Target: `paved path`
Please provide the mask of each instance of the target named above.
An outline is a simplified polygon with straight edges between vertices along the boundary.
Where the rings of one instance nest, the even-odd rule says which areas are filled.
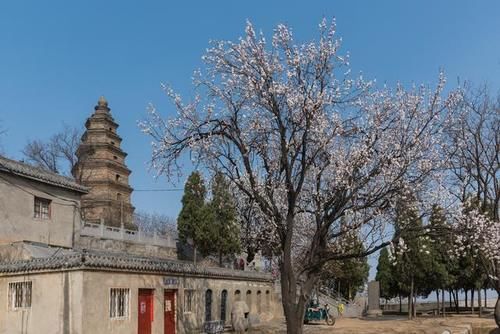
[[[387,317],[372,319],[356,319],[348,318],[338,319],[335,325],[332,327],[320,323],[316,324],[305,325],[304,330],[305,334],[320,334],[324,333],[343,334],[373,334],[377,333],[398,334],[494,334],[500,334],[500,330],[495,330],[496,326],[492,317],[485,318],[467,317],[427,318],[422,318],[410,321],[400,317]],[[260,327],[249,332],[255,334],[286,333],[284,321],[275,321],[261,325]]]

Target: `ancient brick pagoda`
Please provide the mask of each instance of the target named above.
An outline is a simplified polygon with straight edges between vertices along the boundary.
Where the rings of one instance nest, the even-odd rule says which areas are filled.
[[[82,196],[81,205],[84,220],[91,222],[95,222],[103,220],[105,225],[134,229],[132,219],[134,208],[131,203],[131,194],[133,190],[129,184],[129,176],[132,172],[127,167],[125,163],[126,154],[120,147],[122,139],[117,133],[118,124],[114,121],[106,100],[101,96],[93,114],[85,123],[86,130],[82,137],[80,146],[77,151],[78,162],[71,173],[80,184],[90,188],[89,194]]]

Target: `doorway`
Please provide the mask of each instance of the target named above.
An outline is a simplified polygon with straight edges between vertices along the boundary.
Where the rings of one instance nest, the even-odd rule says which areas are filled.
[[[176,290],[169,289],[164,291],[164,334],[176,334]]]
[[[151,334],[152,332],[153,311],[154,293],[154,289],[139,289],[138,298],[138,334]]]

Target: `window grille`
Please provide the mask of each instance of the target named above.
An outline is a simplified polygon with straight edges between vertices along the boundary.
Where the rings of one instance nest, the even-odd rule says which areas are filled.
[[[47,199],[36,197],[35,196],[34,203],[34,216],[35,218],[44,219],[49,219],[50,217],[50,207],[51,201]]]
[[[110,318],[127,318],[129,314],[129,309],[130,289],[124,288],[112,288],[110,291]]]
[[[32,292],[32,281],[26,281],[24,282],[13,282],[9,283],[9,305],[11,309],[26,308],[31,308]]]

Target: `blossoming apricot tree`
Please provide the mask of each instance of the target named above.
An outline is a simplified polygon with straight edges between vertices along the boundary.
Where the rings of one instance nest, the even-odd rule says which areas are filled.
[[[295,45],[291,28],[278,24],[270,41],[255,31],[251,23],[247,23],[245,35],[236,42],[216,41],[204,56],[205,69],[196,73],[193,81],[198,92],[192,102],[185,102],[169,88],[164,87],[179,113],[175,118],[163,118],[152,105],[146,120],[140,123],[143,132],[152,137],[152,161],[154,169],[170,178],[180,175],[182,158],[186,153],[210,170],[220,170],[236,189],[255,204],[268,231],[269,243],[279,255],[282,300],[289,333],[301,333],[305,308],[324,264],[329,261],[368,255],[387,245],[391,240],[383,239],[387,213],[393,210],[394,198],[411,188],[415,193],[424,186],[440,163],[439,140],[441,126],[457,99],[456,94],[441,98],[445,81],[442,75],[436,88],[416,87],[409,91],[400,86],[394,90],[373,88],[373,83],[350,74],[349,57],[339,54],[341,42],[336,36],[335,23],[329,24],[324,20],[320,25],[319,40]],[[341,239],[354,232],[363,236],[365,246],[362,253],[338,246]]]

